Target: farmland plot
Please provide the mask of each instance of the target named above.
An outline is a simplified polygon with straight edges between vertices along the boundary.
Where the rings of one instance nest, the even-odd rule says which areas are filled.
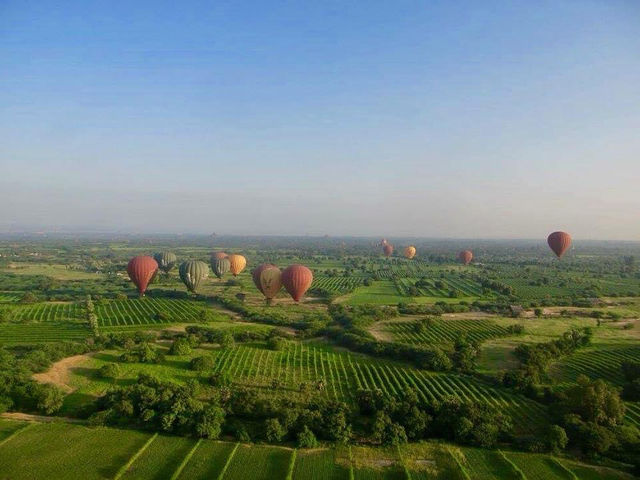
[[[52,342],[71,340],[80,340],[89,336],[91,332],[86,324],[63,322],[52,322],[16,324],[12,323],[0,324],[0,343],[10,344]]]
[[[196,322],[200,311],[206,307],[206,303],[192,300],[155,298],[150,297],[139,299],[115,300],[96,304],[95,308],[100,326],[122,326]]]
[[[27,322],[31,321],[42,322],[80,321],[84,321],[85,313],[84,307],[78,303],[40,303],[33,305],[17,307],[12,312],[12,318],[14,321]]]
[[[464,334],[470,340],[476,341],[480,343],[488,339],[510,335],[507,329],[488,319],[472,319],[446,320],[434,319],[430,325],[420,329],[418,321],[408,322],[391,322],[387,324],[385,329],[398,341],[402,343],[413,344],[432,344],[453,343],[459,335]]]

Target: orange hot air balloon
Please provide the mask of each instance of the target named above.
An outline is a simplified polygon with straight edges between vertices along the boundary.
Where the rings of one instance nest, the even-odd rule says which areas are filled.
[[[218,259],[227,258],[228,256],[225,252],[219,251],[220,252],[216,252],[212,253],[212,258]]]
[[[412,245],[407,247],[404,250],[404,256],[409,259],[413,259],[416,254],[416,250],[415,246]]]
[[[285,287],[285,288],[295,301],[298,302],[311,285],[313,281],[313,275],[310,269],[302,265],[296,265],[298,264],[287,267],[282,273],[281,278],[282,283]]]
[[[127,272],[131,280],[136,286],[140,295],[143,296],[146,290],[148,285],[156,274],[159,267],[157,262],[151,256],[141,256],[143,255],[134,257],[130,260],[127,266]]]
[[[267,300],[268,303],[275,297],[281,288],[282,284],[282,272],[278,267],[271,265],[261,271],[260,278],[261,291]]]
[[[571,245],[572,243],[572,238],[567,232],[557,231],[550,234],[547,240],[548,244],[552,251],[556,254],[558,258],[561,258],[562,256]]]
[[[232,254],[227,257],[230,262],[230,270],[235,277],[246,267],[247,262],[245,257],[241,255],[237,254]]]
[[[465,250],[461,252],[460,252],[458,256],[459,260],[465,265],[467,265],[472,261],[473,257],[473,253],[469,250]]]
[[[252,276],[252,279],[258,290],[262,293],[264,293],[262,289],[261,283],[260,280],[260,276],[263,270],[270,267],[275,267],[275,265],[267,263],[260,265],[251,272]]]
[[[390,257],[392,254],[394,250],[394,248],[392,244],[386,243],[383,247],[383,252],[386,257]]]

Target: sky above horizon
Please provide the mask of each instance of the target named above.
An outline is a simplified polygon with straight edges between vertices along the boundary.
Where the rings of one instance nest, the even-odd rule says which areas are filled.
[[[640,240],[640,1],[498,1],[300,2],[18,1],[0,1],[0,231],[31,227],[93,228],[134,233],[182,233],[339,235],[489,238],[545,238],[550,231],[567,230],[576,238]]]

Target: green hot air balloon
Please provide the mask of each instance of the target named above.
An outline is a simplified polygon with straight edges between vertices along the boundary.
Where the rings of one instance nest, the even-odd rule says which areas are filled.
[[[211,258],[211,267],[215,275],[220,279],[226,273],[230,270],[231,263],[228,257],[222,258],[217,258],[213,255]]]
[[[173,252],[161,252],[155,253],[153,257],[158,264],[160,269],[166,274],[173,269],[177,261],[177,257]]]
[[[205,262],[189,260],[182,263],[179,268],[179,276],[190,292],[196,293],[198,287],[202,280],[203,280],[209,275],[209,268]]]

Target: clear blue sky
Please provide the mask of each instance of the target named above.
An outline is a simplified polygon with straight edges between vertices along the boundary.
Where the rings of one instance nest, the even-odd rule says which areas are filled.
[[[30,226],[88,227],[137,232],[393,235],[443,237],[545,237],[550,230],[565,229],[578,238],[640,239],[640,1],[426,1],[296,2],[24,1],[0,0],[0,230]]]

